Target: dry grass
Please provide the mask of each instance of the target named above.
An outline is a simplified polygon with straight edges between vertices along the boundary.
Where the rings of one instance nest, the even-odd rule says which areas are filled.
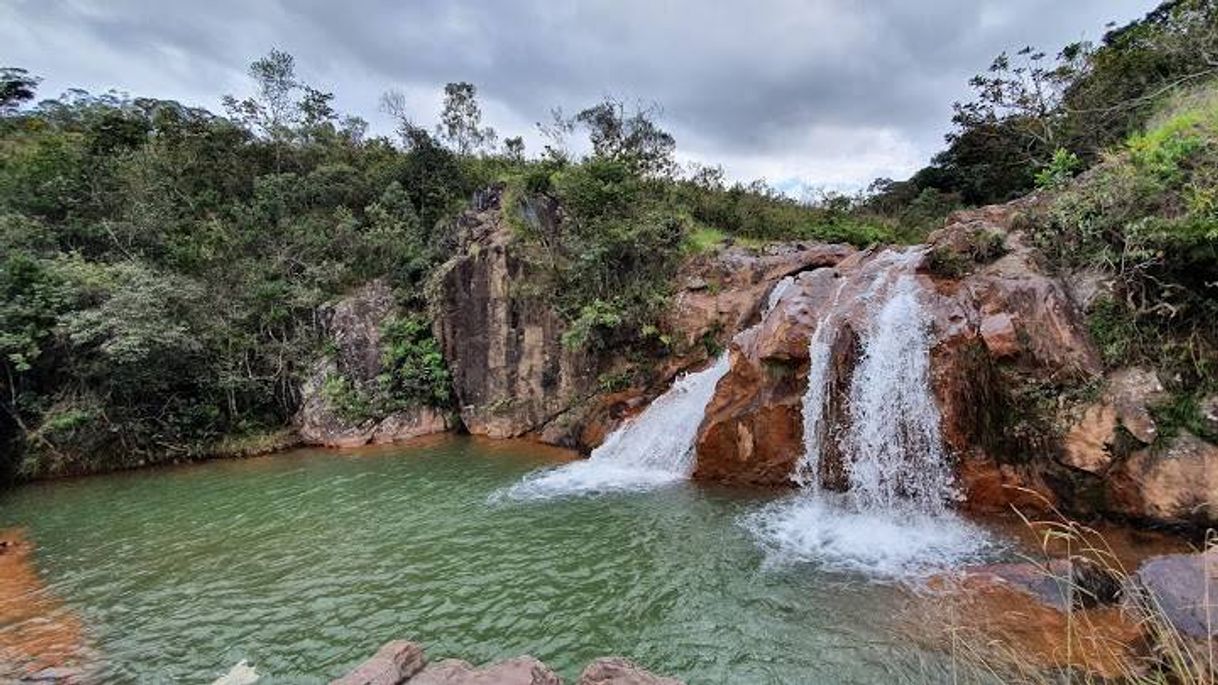
[[[1061,611],[1004,584],[965,582],[936,601],[946,623],[952,663],[953,683],[987,682],[1044,685],[1118,683],[1133,685],[1215,685],[1218,681],[1214,642],[1194,639],[1180,634],[1155,596],[1141,588],[1133,576],[1136,569],[1127,568],[1100,532],[1053,511],[1055,519],[1034,521],[1022,516],[1025,524],[1038,533],[1043,557],[1029,560],[1046,579],[1051,579],[1068,599],[1068,609]],[[1121,584],[1118,602],[1105,604],[1073,569],[1091,569],[1085,573],[1101,572]],[[1213,635],[1215,598],[1208,596],[1208,583],[1204,604],[1208,632]],[[1211,530],[1204,539],[1204,549],[1218,548],[1218,536]],[[1214,555],[1204,556],[1206,574],[1215,573],[1209,566]],[[1070,560],[1070,565],[1050,564],[1050,558]]]

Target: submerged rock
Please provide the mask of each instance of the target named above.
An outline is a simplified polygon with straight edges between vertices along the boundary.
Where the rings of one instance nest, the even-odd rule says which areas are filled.
[[[358,666],[348,674],[336,680],[331,681],[331,685],[399,685],[408,681],[413,682],[412,678],[426,667],[426,660],[422,647],[415,643],[403,640],[396,640],[383,645],[373,657]]]
[[[655,675],[632,662],[626,659],[618,657],[606,657],[595,660],[584,669],[577,681],[577,685],[683,685],[682,681]]]

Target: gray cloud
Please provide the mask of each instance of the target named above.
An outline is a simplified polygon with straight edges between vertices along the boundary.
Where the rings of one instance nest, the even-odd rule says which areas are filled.
[[[1098,37],[1108,21],[1125,22],[1150,10],[1154,0],[947,0],[916,2],[896,0],[753,0],[747,3],[694,0],[589,0],[564,4],[539,0],[354,0],[340,4],[326,0],[212,0],[186,3],[163,0],[16,0],[0,7],[0,39],[6,47],[5,61],[46,77],[45,96],[74,85],[98,92],[112,88],[214,107],[223,93],[245,91],[244,65],[273,46],[293,52],[304,77],[337,93],[340,106],[383,125],[376,113],[376,98],[388,87],[402,88],[421,122],[433,121],[444,82],[468,79],[479,87],[490,123],[505,133],[523,133],[537,146],[532,124],[558,104],[570,112],[607,94],[661,103],[685,159],[722,163],[733,178],[763,177],[788,185],[857,186],[878,175],[903,176],[918,168],[938,147],[947,128],[951,102],[967,95],[966,78],[984,68],[995,53],[1029,44],[1053,50],[1073,40]]]

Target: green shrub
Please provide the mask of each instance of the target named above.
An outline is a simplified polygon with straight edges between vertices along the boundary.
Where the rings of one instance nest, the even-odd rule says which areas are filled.
[[[1076,154],[1063,148],[1057,148],[1050,162],[1037,172],[1035,176],[1036,187],[1043,189],[1047,188],[1054,189],[1064,187],[1084,165]]]

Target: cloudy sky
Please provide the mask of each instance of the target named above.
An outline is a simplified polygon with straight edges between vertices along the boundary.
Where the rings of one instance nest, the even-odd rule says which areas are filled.
[[[906,177],[938,149],[948,126],[952,101],[967,96],[967,77],[983,69],[997,52],[1030,44],[1053,50],[1070,41],[1099,37],[1108,21],[1127,22],[1154,7],[1150,0],[591,0],[0,0],[0,64],[24,67],[44,78],[43,97],[77,86],[98,93],[112,88],[216,109],[223,93],[247,94],[246,64],[273,46],[293,53],[304,80],[335,93],[340,109],[366,117],[381,132],[389,127],[377,110],[378,96],[389,87],[404,90],[415,119],[434,123],[444,82],[468,79],[478,87],[488,122],[502,133],[523,135],[538,150],[535,126],[556,105],[571,113],[607,94],[661,104],[683,159],[722,164],[732,179],[764,178],[782,187],[857,188],[876,176]]]

